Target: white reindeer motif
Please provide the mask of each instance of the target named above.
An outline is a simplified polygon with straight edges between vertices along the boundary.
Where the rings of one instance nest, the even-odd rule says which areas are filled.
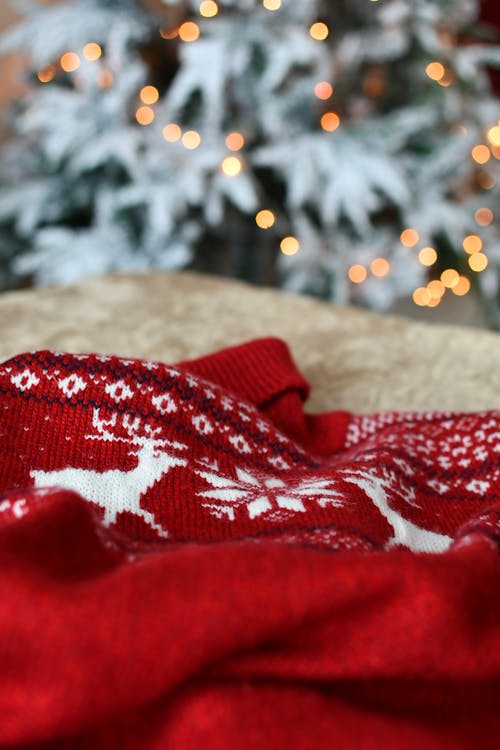
[[[187,460],[158,449],[168,446],[177,450],[186,450],[185,444],[155,438],[158,429],[154,431],[147,425],[145,429],[146,435],[139,436],[137,432],[141,421],[137,418],[131,423],[125,414],[121,423],[131,438],[117,437],[106,428],[116,426],[117,416],[116,412],[107,423],[100,418],[99,408],[94,408],[93,425],[97,430],[98,435],[86,435],[86,439],[119,442],[124,442],[137,447],[137,466],[129,471],[113,469],[102,472],[72,467],[52,471],[34,470],[29,473],[37,487],[57,486],[76,491],[89,501],[105,509],[103,524],[107,526],[115,522],[119,513],[127,511],[141,518],[162,537],[168,537],[168,532],[157,523],[152,513],[142,508],[140,504],[142,496],[174,466],[186,466]]]
[[[352,483],[361,488],[386,519],[393,529],[394,535],[386,545],[387,549],[399,544],[407,547],[414,552],[443,552],[451,545],[452,537],[423,529],[408,520],[395,510],[389,506],[386,488],[390,486],[390,483],[370,472],[364,473],[354,473],[342,472],[344,481]]]

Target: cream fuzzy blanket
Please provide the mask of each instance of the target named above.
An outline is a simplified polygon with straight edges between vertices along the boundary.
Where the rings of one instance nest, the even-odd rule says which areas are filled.
[[[268,289],[257,289],[242,283],[189,273],[156,273],[152,274],[114,275],[93,279],[65,288],[33,290],[3,294],[0,298],[0,358],[4,360],[22,351],[49,348],[72,352],[98,352],[161,360],[169,363],[196,356],[255,337],[274,335],[287,340],[297,364],[313,386],[308,411],[322,411],[340,408],[366,413],[388,409],[479,410],[485,408],[500,408],[500,336],[494,333],[449,326],[433,326],[362,311]]]

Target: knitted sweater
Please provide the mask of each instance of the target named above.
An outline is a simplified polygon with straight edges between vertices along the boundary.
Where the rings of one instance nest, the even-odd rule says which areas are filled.
[[[309,388],[282,341],[268,337],[174,366],[108,356],[37,352],[20,355],[0,366],[0,748],[190,750],[360,748],[497,748],[500,728],[500,413],[386,413],[360,417],[341,410],[314,416],[302,411]]]

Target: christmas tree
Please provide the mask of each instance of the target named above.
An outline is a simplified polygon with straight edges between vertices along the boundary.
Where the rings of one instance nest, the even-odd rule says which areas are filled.
[[[478,21],[479,3],[474,0],[206,0],[141,2],[137,0],[68,0],[49,7],[27,0],[18,3],[26,18],[3,38],[2,50],[27,49],[31,58],[28,94],[16,104],[12,120],[14,135],[3,153],[0,199],[0,249],[3,287],[27,277],[38,284],[64,283],[113,269],[198,268],[385,310],[398,298],[409,295],[417,305],[437,306],[445,293],[460,295],[476,289],[495,324],[499,324],[500,225],[494,211],[499,196],[500,100],[493,95],[487,67],[500,64],[500,52]]]

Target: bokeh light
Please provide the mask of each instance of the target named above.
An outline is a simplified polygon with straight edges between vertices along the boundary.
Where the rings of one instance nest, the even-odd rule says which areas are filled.
[[[187,42],[193,42],[198,39],[200,35],[200,31],[199,27],[196,23],[191,21],[186,22],[182,23],[178,30],[178,35],[182,41]]]
[[[486,207],[482,207],[477,209],[474,215],[477,223],[481,226],[487,226],[491,224],[494,218],[494,215],[492,210]]]
[[[181,129],[179,125],[175,123],[168,123],[162,130],[162,134],[164,139],[168,142],[176,142],[180,140],[182,133]]]
[[[435,61],[428,64],[425,71],[427,75],[431,80],[436,81],[440,81],[444,76],[446,72],[444,66],[440,62]]]
[[[62,69],[66,72],[72,72],[76,70],[80,67],[81,61],[79,55],[74,52],[67,52],[62,55],[60,59],[60,64]]]
[[[201,140],[201,136],[197,131],[193,130],[186,131],[182,137],[182,143],[186,149],[193,150],[199,147]]]
[[[234,156],[228,156],[222,161],[221,168],[225,175],[232,177],[237,175],[241,172],[242,168],[242,162],[238,157]]]
[[[155,114],[152,108],[148,106],[142,106],[137,109],[135,114],[137,122],[141,125],[144,126],[151,124],[155,118]]]
[[[472,254],[481,251],[483,244],[481,239],[478,235],[474,234],[470,234],[464,238],[463,243],[463,248],[468,254]]]
[[[373,275],[377,277],[383,277],[388,274],[390,269],[390,265],[387,259],[381,257],[373,260],[370,265],[370,269]]]
[[[407,228],[401,232],[400,237],[401,242],[404,246],[409,248],[413,247],[417,244],[419,240],[419,236],[418,232],[414,229],[410,228]]]
[[[317,22],[312,24],[309,30],[310,35],[314,40],[322,41],[326,39],[329,35],[329,31],[328,27],[325,23],[321,22]]]
[[[274,225],[275,221],[275,217],[274,213],[270,210],[266,209],[262,209],[256,214],[255,219],[257,226],[262,229],[268,229]]]
[[[219,10],[217,3],[212,0],[203,0],[199,6],[199,11],[201,16],[208,18],[212,18],[218,14]]]
[[[329,82],[325,81],[321,81],[316,84],[314,88],[314,92],[316,97],[321,100],[327,100],[332,96],[333,92],[333,87]]]
[[[488,265],[488,258],[484,253],[478,252],[472,255],[468,258],[468,262],[469,266],[472,270],[476,272],[480,272],[484,270]]]
[[[340,123],[340,119],[338,115],[334,112],[325,112],[321,118],[321,126],[325,131],[329,132],[333,132],[339,127]]]
[[[363,265],[359,264],[353,264],[348,270],[348,276],[351,282],[356,283],[361,283],[365,281],[367,277],[367,270]]]
[[[142,102],[149,105],[157,102],[159,98],[159,92],[156,87],[151,85],[147,85],[142,88],[139,95]]]
[[[486,145],[482,144],[477,144],[471,151],[471,155],[474,161],[479,164],[484,164],[488,162],[491,157],[491,151]]]
[[[245,143],[244,136],[239,132],[235,131],[228,134],[226,137],[225,141],[227,148],[233,151],[237,151],[242,149]]]
[[[423,248],[419,251],[418,257],[421,264],[427,267],[432,266],[437,260],[438,256],[436,250],[432,247],[428,246]]]
[[[283,254],[288,256],[295,255],[299,251],[300,247],[299,241],[296,237],[292,236],[287,236],[281,240],[280,245],[280,249]]]
[[[99,59],[102,55],[102,49],[100,45],[94,42],[88,42],[83,48],[83,54],[84,58],[88,61],[95,61]]]

